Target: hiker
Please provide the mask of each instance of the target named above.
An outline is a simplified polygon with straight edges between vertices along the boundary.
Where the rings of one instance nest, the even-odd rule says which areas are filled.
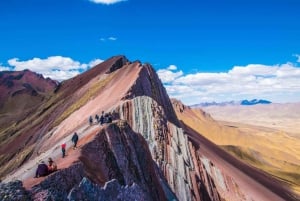
[[[104,121],[104,112],[103,110],[100,118],[100,125],[103,125]]]
[[[66,148],[66,143],[64,143],[61,145],[62,151],[62,158],[66,157],[65,156]]]
[[[73,149],[76,149],[77,147],[78,138],[79,138],[77,133],[75,132],[73,136],[72,135],[72,139],[71,139],[74,144]]]
[[[108,119],[109,115],[108,113],[105,113],[104,118],[104,122],[107,123],[108,123]]]
[[[97,122],[98,124],[99,122],[99,117],[97,113],[95,116],[95,118]]]
[[[91,117],[90,115],[89,120],[90,125],[92,125],[93,121],[92,115]]]
[[[112,117],[111,113],[108,113],[107,119],[107,123],[112,123]]]
[[[48,167],[43,160],[38,166],[36,171],[35,178],[41,177],[43,176],[47,176],[49,172],[48,171]]]
[[[53,161],[51,157],[48,159],[48,170],[49,174],[57,170],[57,166],[55,162]]]

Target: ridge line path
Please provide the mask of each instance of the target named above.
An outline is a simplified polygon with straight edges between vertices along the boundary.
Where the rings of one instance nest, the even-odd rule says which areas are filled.
[[[104,127],[98,124],[93,123],[93,125],[85,124],[76,130],[79,137],[78,146],[77,144],[77,149],[74,150],[72,149],[73,145],[71,139],[74,132],[72,132],[67,136],[60,140],[56,143],[57,145],[52,148],[48,149],[47,151],[42,153],[33,159],[28,161],[14,172],[5,177],[5,179],[1,182],[7,183],[16,180],[20,180],[24,182],[24,180],[34,180],[37,182],[30,182],[28,183],[38,184],[48,176],[43,177],[34,178],[36,169],[39,163],[39,162],[43,161],[47,164],[48,159],[50,156],[57,165],[58,170],[66,168],[70,165],[70,158],[71,162],[75,162],[78,158],[79,155],[78,150],[80,150],[80,145],[83,144],[79,142],[83,139],[93,133],[97,133]],[[65,158],[62,158],[61,144],[66,143],[66,154]],[[24,186],[30,188],[34,185]],[[74,151],[77,151],[77,152],[74,158]],[[52,132],[50,130],[45,136]],[[66,164],[64,160],[68,161]]]

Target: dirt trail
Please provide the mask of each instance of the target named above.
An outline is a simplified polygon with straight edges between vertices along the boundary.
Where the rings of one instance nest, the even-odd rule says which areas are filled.
[[[41,160],[47,162],[50,156],[57,164],[59,169],[67,167],[72,163],[77,160],[80,153],[80,149],[76,150],[69,149],[72,147],[71,137],[75,131],[79,134],[79,146],[87,143],[80,140],[81,139],[90,135],[94,134],[102,128],[98,125],[89,126],[87,122],[89,115],[95,116],[95,113],[99,115],[101,111],[109,112],[119,105],[122,99],[137,78],[141,69],[140,64],[137,62],[124,66],[116,71],[120,71],[112,76],[112,80],[107,83],[104,88],[100,90],[98,94],[87,102],[84,106],[75,111],[57,126],[45,135],[40,147],[41,154],[32,160],[29,161],[13,173],[7,176],[3,181],[7,182],[18,179],[24,181],[26,187],[29,188],[33,185],[40,182],[42,178],[33,180],[37,165]],[[101,75],[98,77],[92,79],[84,86],[80,89],[88,88],[100,78],[106,79],[107,74]],[[68,150],[67,151],[67,157],[62,160],[61,157],[61,144],[66,142]]]
[[[41,154],[32,160],[30,160],[15,172],[7,176],[2,182],[9,182],[15,180],[19,180],[23,181],[26,188],[30,188],[34,185],[39,183],[45,179],[45,177],[38,178],[34,178],[36,169],[39,162],[43,161],[47,163],[49,156],[57,163],[58,169],[68,168],[73,162],[77,161],[80,154],[80,150],[82,145],[86,143],[85,139],[89,138],[89,136],[94,134],[98,132],[103,127],[98,124],[95,124],[91,126],[87,124],[77,130],[79,136],[78,147],[77,149],[73,150],[73,143],[71,142],[72,134],[64,138],[58,142],[56,146]],[[65,141],[67,145],[66,158],[62,158],[61,146]]]

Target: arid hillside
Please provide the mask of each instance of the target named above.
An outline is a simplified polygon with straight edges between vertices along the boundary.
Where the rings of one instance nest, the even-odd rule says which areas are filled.
[[[54,90],[58,84],[58,83],[48,78],[44,78],[42,75],[32,72],[28,70],[22,71],[4,71],[0,72],[0,140],[3,137],[2,133],[4,133],[6,129],[12,125],[16,125],[17,124],[32,113],[33,113],[36,108],[46,101],[49,96]]]
[[[221,121],[234,122],[238,123],[254,125],[263,127],[272,128],[286,132],[291,135],[300,138],[300,103],[285,103],[281,104],[277,103],[270,104],[264,104],[248,106],[238,105],[216,106],[203,107],[202,109],[211,115],[214,119]]]
[[[227,111],[226,116],[226,120],[237,118],[241,123],[224,122],[215,120],[210,114],[200,109],[191,108],[182,104],[176,100],[172,101],[178,118],[187,125],[224,149],[238,158],[251,165],[260,169],[289,184],[293,190],[299,193],[300,187],[300,142],[299,138],[293,137],[286,132],[272,128],[245,124],[242,120],[247,117],[240,117],[243,112],[246,113],[245,110],[239,112],[235,107],[236,113]],[[252,120],[262,124],[258,118]],[[252,106],[250,107],[260,108],[266,106]],[[250,106],[242,106],[246,108]],[[271,121],[270,117],[267,121]],[[295,122],[296,125],[299,122]]]

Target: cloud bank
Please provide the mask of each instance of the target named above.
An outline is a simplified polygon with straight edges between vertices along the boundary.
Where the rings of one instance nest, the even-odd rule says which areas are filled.
[[[8,60],[8,64],[12,67],[8,68],[11,70],[20,71],[27,69],[38,73],[43,75],[44,77],[48,77],[54,80],[60,81],[68,79],[75,76],[100,63],[104,61],[100,59],[91,60],[88,64],[78,62],[68,57],[58,56],[51,56],[45,59],[38,58],[34,58],[29,60],[21,61],[17,58],[13,58]],[[0,71],[1,70],[6,67],[0,67]]]
[[[206,73],[184,74],[181,70],[177,70],[177,66],[172,65],[164,69],[159,69],[157,72],[167,91],[170,96],[181,100],[187,105],[196,104],[202,102],[208,102],[215,101],[219,102],[235,100],[261,98],[270,100],[274,102],[293,102],[300,101],[300,68],[295,64],[289,62],[285,64],[275,65],[270,66],[259,64],[251,64],[244,66],[235,66],[227,72],[213,73]]]
[[[175,65],[171,65],[163,69],[157,70],[158,75],[166,88],[168,93],[171,97],[179,99],[188,105],[195,104],[202,102],[209,102],[214,101],[219,102],[235,100],[250,99],[256,98],[269,100],[273,102],[300,102],[300,68],[297,63],[286,62],[288,63],[274,65],[252,64],[244,66],[235,66],[226,72],[212,73],[204,73],[200,72],[192,74],[186,74]],[[28,69],[41,74],[54,80],[61,81],[68,79],[77,75],[102,62],[102,59],[94,59],[87,63],[82,63],[69,57],[57,56],[51,56],[47,58],[35,58],[22,61],[17,58],[8,59],[9,66],[0,64],[0,71],[11,70],[18,71]],[[300,55],[295,55],[299,61]]]
[[[89,0],[92,2],[98,4],[104,4],[109,5],[125,1],[127,0]]]

